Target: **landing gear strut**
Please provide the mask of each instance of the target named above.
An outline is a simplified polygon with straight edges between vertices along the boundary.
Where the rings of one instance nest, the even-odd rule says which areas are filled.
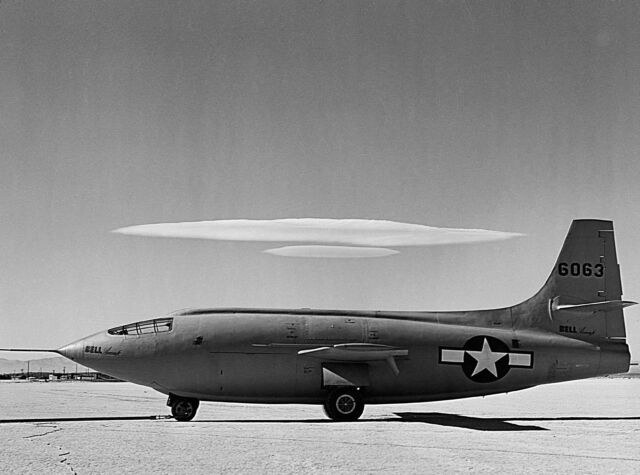
[[[167,405],[171,407],[172,416],[178,421],[184,422],[192,420],[196,414],[200,402],[196,399],[184,398],[171,394],[170,393]]]
[[[349,387],[339,387],[332,390],[328,395],[323,406],[326,415],[333,420],[338,421],[355,421],[360,417],[364,409],[364,404],[362,396],[358,389]]]

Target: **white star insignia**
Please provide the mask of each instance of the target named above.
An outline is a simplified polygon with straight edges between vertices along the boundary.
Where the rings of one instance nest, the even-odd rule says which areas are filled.
[[[504,352],[493,352],[486,338],[485,337],[481,351],[473,351],[467,350],[467,353],[474,358],[477,362],[476,366],[471,376],[474,376],[484,370],[488,370],[494,377],[498,377],[496,362],[508,354]]]

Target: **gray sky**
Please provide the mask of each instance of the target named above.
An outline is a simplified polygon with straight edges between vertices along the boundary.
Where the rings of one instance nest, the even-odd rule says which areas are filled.
[[[640,161],[640,5],[636,2],[422,2],[282,2],[129,2],[0,2],[0,267],[0,346],[56,347],[110,326],[194,306],[245,306],[377,309],[467,309],[511,305],[530,296],[540,287],[551,270],[572,218],[614,219],[626,299],[640,298],[640,256],[636,251],[640,227]],[[295,217],[383,219],[445,227],[490,229],[528,234],[525,238],[473,245],[408,249],[392,257],[352,260],[290,259],[261,253],[269,244],[153,239],[112,234],[111,229],[142,223],[244,218],[265,219]],[[626,310],[634,360],[640,358],[640,309]]]

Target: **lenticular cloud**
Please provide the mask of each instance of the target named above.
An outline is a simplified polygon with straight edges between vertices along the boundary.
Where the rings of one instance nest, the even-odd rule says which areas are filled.
[[[392,249],[376,247],[338,246],[310,245],[300,245],[298,246],[288,246],[266,250],[262,252],[274,255],[287,257],[316,258],[360,258],[383,257],[397,254],[400,252]]]
[[[496,241],[522,236],[522,234],[479,229],[463,229],[432,227],[423,225],[381,220],[309,218],[293,218],[291,219],[259,220],[241,219],[135,225],[114,230],[116,233],[141,236],[202,239],[233,241],[248,241],[321,244],[340,246],[384,247],[425,246]]]

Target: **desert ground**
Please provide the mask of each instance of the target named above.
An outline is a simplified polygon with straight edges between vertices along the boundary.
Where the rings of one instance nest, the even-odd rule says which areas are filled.
[[[58,473],[62,474],[127,473],[498,473],[640,473],[640,379],[607,379],[603,378],[544,386],[515,393],[472,399],[420,404],[367,406],[362,419],[354,423],[328,422],[319,406],[203,403],[194,421],[182,424],[169,418],[164,396],[153,390],[127,383],[55,382],[0,382],[0,461],[3,473]]]

